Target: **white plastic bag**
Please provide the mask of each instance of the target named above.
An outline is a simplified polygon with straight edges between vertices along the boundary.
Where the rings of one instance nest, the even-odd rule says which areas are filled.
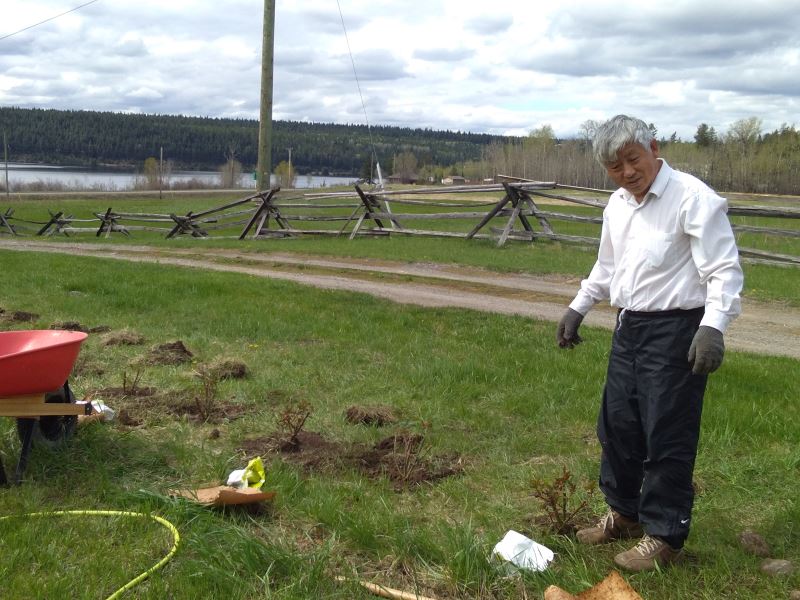
[[[554,558],[554,553],[548,548],[513,530],[509,530],[501,541],[494,546],[493,554],[521,569],[536,571],[544,571]]]
[[[246,468],[232,471],[229,475],[226,484],[236,488],[250,488],[261,489],[265,481],[265,471],[261,457],[256,457],[249,462]]]
[[[101,420],[104,422],[110,422],[114,420],[116,412],[108,406],[101,400],[92,400],[91,403],[93,413],[101,415]]]

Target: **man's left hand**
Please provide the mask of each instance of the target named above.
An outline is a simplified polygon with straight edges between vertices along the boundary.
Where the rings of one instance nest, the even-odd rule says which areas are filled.
[[[715,328],[707,326],[700,326],[693,339],[687,357],[693,373],[699,375],[708,374],[718,369],[722,363],[724,354],[724,345],[723,334]]]

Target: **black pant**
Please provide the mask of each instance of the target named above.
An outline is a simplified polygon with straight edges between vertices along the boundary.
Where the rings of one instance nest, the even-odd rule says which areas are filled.
[[[601,410],[598,420],[597,432],[602,451],[599,485],[610,507],[625,516],[638,518],[649,535],[663,538],[674,547],[680,547],[688,535],[694,496],[692,477],[699,436],[702,405],[707,376],[692,374],[687,358],[689,346],[703,316],[703,308],[693,310],[644,313],[621,311],[613,338]]]

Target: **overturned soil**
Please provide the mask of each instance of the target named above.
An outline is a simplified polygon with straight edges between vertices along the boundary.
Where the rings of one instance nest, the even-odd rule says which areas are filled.
[[[380,427],[397,422],[397,418],[393,408],[385,405],[373,406],[366,406],[352,405],[346,409],[345,414],[346,421],[351,424],[360,424]]]
[[[143,344],[145,340],[144,336],[134,331],[128,329],[124,329],[116,332],[108,333],[101,338],[101,346],[130,346]]]
[[[39,315],[35,313],[17,310],[7,311],[0,308],[0,320],[10,322],[32,322],[39,319]]]
[[[151,365],[178,365],[190,362],[194,355],[184,344],[180,339],[176,341],[158,345],[151,349],[144,359],[145,363]]]
[[[399,491],[427,483],[432,483],[463,472],[464,464],[461,456],[454,454],[434,454],[425,448],[423,436],[418,434],[400,433],[385,438],[373,445],[355,443],[347,444],[327,439],[318,432],[300,431],[293,440],[278,434],[246,440],[238,448],[249,457],[257,456],[278,455],[286,462],[297,465],[308,471],[331,471],[356,470],[373,479],[387,478],[394,488]]]
[[[205,366],[210,376],[218,380],[237,379],[246,378],[249,374],[249,368],[244,362],[233,359],[219,359],[214,361],[210,364]]]
[[[190,249],[164,248],[146,246],[9,239],[0,241],[0,250],[58,253],[222,271],[291,281],[321,288],[365,293],[397,302],[432,307],[456,307],[554,321],[558,321],[579,287],[579,278],[560,276],[538,276],[523,274],[502,274],[482,269],[449,265],[409,263],[371,259],[333,258],[284,253],[272,253],[195,247]],[[800,309],[779,303],[765,303],[744,298],[743,314],[733,322],[726,335],[726,346],[731,349],[800,359],[800,344],[796,344],[800,331]],[[598,305],[585,319],[586,324],[611,329],[615,326],[615,312],[611,307]],[[404,280],[390,281],[392,275]],[[793,277],[795,271],[787,270]]]
[[[130,387],[109,387],[90,391],[88,397],[105,400],[118,414],[118,421],[123,425],[135,427],[145,424],[150,418],[167,415],[187,420],[194,423],[221,424],[244,416],[254,409],[250,406],[217,399],[212,402],[205,402],[189,391],[179,392],[173,391],[161,392],[156,388],[145,386],[132,386]]]

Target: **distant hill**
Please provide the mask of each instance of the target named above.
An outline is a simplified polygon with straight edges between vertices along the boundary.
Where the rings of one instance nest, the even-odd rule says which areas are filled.
[[[256,120],[214,118],[0,107],[0,130],[7,134],[11,160],[18,162],[41,162],[54,164],[96,166],[103,165],[140,166],[147,157],[159,157],[159,149],[163,146],[165,159],[171,160],[178,169],[214,169],[225,162],[231,150],[246,169],[253,169],[257,161],[258,124]],[[288,148],[292,147],[292,162],[298,173],[360,176],[370,159],[370,136],[366,125],[345,125],[283,121],[273,123],[272,166],[288,158]],[[480,158],[482,149],[493,141],[506,142],[509,138],[491,135],[382,126],[372,126],[372,138],[380,162],[387,173],[391,168],[393,156],[407,150],[415,154],[420,165],[430,164],[446,166]]]

